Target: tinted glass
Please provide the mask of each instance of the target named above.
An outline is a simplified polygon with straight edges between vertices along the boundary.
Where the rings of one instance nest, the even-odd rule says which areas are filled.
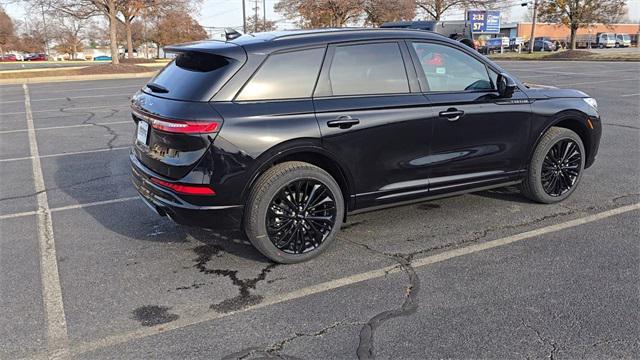
[[[486,67],[483,63],[469,55],[457,49],[448,46],[424,43],[412,43],[418,59],[423,70],[429,86],[429,91],[454,91],[477,90],[491,90],[492,87]]]
[[[157,93],[146,91],[154,95],[173,99],[195,101],[208,101],[212,95],[212,91],[218,88],[228,80],[242,64],[235,60],[216,55],[204,53],[191,52],[178,55],[175,60],[168,64],[152,81],[155,84],[162,86],[169,91],[165,93]]]
[[[290,52],[271,55],[267,59],[238,95],[237,100],[243,101],[252,100],[264,100],[298,98],[305,98],[311,96],[319,72],[325,49],[323,48],[314,49]]]
[[[396,93],[409,93],[408,81],[400,49],[397,43],[374,43],[376,44],[352,45],[336,47],[329,74],[331,87],[333,95],[354,95]]]

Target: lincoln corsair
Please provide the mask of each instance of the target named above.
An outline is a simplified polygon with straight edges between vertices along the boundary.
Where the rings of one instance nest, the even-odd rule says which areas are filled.
[[[178,56],[132,97],[131,108],[136,127],[130,158],[134,185],[150,209],[181,224],[210,228],[239,227],[255,247],[268,258],[279,263],[296,263],[315,257],[333,243],[347,214],[388,206],[519,184],[523,194],[533,201],[548,204],[564,200],[576,189],[585,169],[593,164],[601,137],[601,123],[596,101],[581,91],[526,85],[469,47],[438,34],[419,30],[395,29],[336,29],[330,30],[285,31],[244,35],[228,41],[201,41],[166,48]]]

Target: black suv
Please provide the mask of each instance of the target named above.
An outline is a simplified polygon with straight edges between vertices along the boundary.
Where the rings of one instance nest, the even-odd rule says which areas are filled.
[[[580,91],[528,87],[508,75],[503,69],[468,47],[440,35],[424,31],[392,29],[351,29],[345,30],[288,31],[245,35],[230,41],[205,41],[170,47],[179,55],[132,98],[132,112],[137,129],[130,157],[135,185],[149,207],[181,224],[206,227],[241,226],[249,240],[263,254],[276,262],[289,263],[304,261],[318,255],[334,241],[347,213],[521,183],[523,194],[537,202],[552,203],[564,200],[575,190],[584,170],[594,162],[601,134],[601,123],[595,100]]]

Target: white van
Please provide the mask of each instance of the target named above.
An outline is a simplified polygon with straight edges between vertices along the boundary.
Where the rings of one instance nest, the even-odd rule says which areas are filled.
[[[621,47],[630,47],[631,45],[631,39],[629,35],[630,34],[626,34],[622,33],[623,34],[615,34],[615,45],[614,45],[616,48]]]

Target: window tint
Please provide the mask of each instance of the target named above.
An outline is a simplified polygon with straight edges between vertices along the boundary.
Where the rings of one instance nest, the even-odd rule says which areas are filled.
[[[195,101],[208,101],[215,92],[239,69],[242,64],[241,62],[216,55],[196,52],[186,52],[178,55],[175,60],[168,64],[152,81],[155,84],[165,88],[169,91],[165,93],[153,93],[154,95],[173,99]]]
[[[314,49],[275,54],[268,57],[263,64],[242,90],[236,100],[263,100],[297,98],[303,98],[311,96],[319,72],[325,49],[323,48]]]
[[[352,45],[336,47],[329,74],[329,79],[333,95],[349,95],[395,93],[409,93],[408,81],[400,49],[397,43],[376,43],[374,44]]]
[[[412,43],[418,59],[423,70],[429,86],[429,91],[453,91],[476,90],[491,90],[492,86],[489,77],[486,66],[481,62],[469,55],[461,51],[454,48],[442,45],[423,43]]]

